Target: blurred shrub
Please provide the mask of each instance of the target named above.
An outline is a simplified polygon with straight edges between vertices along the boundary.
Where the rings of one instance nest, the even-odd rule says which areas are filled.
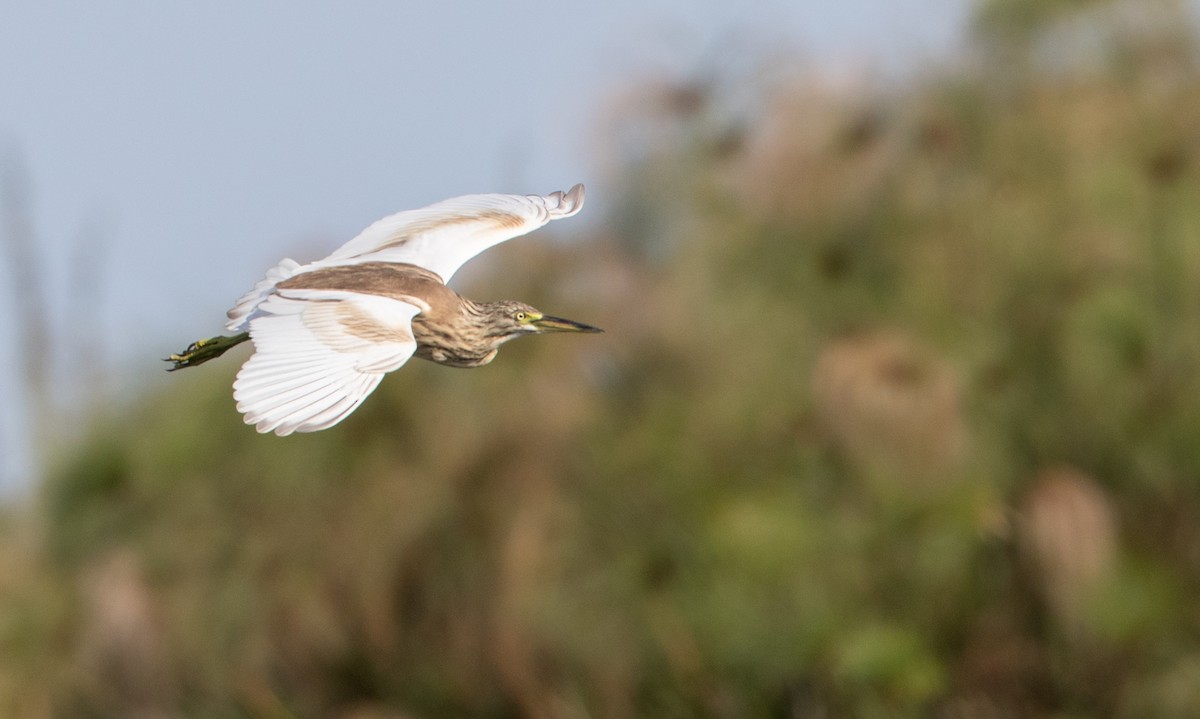
[[[952,479],[962,471],[961,461],[966,450],[966,429],[959,382],[950,368],[899,335],[877,334],[840,340],[821,353],[815,365],[812,390],[816,411],[843,453],[859,464],[860,471],[877,475],[892,474],[910,491],[917,481]]]
[[[1057,468],[1043,472],[1024,500],[1018,540],[1035,574],[1039,589],[1055,618],[1070,633],[1087,633],[1083,615],[1086,607],[1096,600],[1100,588],[1115,573],[1117,541],[1114,510],[1104,493],[1091,479],[1069,468]]]

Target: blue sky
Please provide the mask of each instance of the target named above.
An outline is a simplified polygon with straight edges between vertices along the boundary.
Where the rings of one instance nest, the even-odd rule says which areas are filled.
[[[380,216],[458,194],[488,191],[545,192],[594,179],[596,115],[615,90],[646,77],[684,77],[702,62],[737,62],[757,48],[791,48],[823,67],[895,68],[950,53],[970,5],[964,0],[754,0],[713,5],[678,0],[484,3],[148,2],[97,3],[5,0],[0,6],[0,162],[26,179],[45,280],[52,295],[55,331],[109,337],[102,348],[120,383],[140,387],[166,381],[157,358],[198,337],[219,332],[224,309],[282,255],[308,259],[325,253]],[[0,412],[0,485],[28,474],[27,440],[12,400]],[[70,299],[71,263],[80,242],[98,243],[100,282],[93,297]],[[13,352],[0,350],[0,394],[19,398]],[[0,346],[9,344],[12,316],[0,313]],[[6,273],[0,275],[0,297],[10,292]]]

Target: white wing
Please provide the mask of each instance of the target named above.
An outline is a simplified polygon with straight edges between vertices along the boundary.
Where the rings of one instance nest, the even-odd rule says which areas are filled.
[[[456,197],[418,209],[401,212],[379,220],[326,258],[304,266],[286,258],[251,290],[242,296],[228,313],[227,330],[240,332],[254,315],[258,307],[273,291],[277,283],[302,272],[332,266],[379,262],[410,263],[435,272],[446,282],[468,260],[492,246],[530,232],[556,219],[572,216],[583,207],[585,186],[577,184],[565,193],[558,191],[545,196],[532,195],[481,194]]]
[[[583,208],[583,184],[566,191],[547,194],[470,194],[443,200],[420,209],[398,212],[374,223],[327,257],[303,266],[287,258],[266,273],[266,277],[240,298],[228,313],[227,330],[244,331],[260,304],[274,292],[276,284],[303,272],[330,266],[376,262],[402,262],[417,265],[437,273],[444,283],[468,260],[493,245],[532,232],[552,220],[573,215]]]
[[[450,199],[419,209],[401,212],[375,222],[353,239],[323,260],[312,264],[316,267],[377,261],[415,264],[435,272],[446,282],[465,262],[494,245],[528,233],[554,220],[574,215],[583,207],[584,187],[578,184],[565,193],[558,191],[545,196],[492,194],[468,195]]]
[[[325,429],[343,420],[376,388],[384,374],[402,366],[417,348],[411,329],[411,318],[429,306],[414,297],[411,303],[391,298],[343,291],[283,289],[263,300],[249,323],[256,353],[241,367],[234,385],[234,399],[247,424],[254,424],[260,433],[272,431],[279,435]]]

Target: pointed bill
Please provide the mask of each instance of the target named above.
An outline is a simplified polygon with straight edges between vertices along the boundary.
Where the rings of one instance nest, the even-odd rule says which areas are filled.
[[[604,331],[600,328],[566,319],[550,316],[544,316],[536,320],[532,320],[531,324],[538,328],[539,333],[554,332],[573,332],[600,333]]]

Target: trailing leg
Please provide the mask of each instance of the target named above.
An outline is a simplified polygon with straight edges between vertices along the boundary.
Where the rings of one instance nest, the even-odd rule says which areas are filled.
[[[198,365],[220,356],[233,347],[249,339],[250,335],[247,331],[233,336],[219,336],[196,341],[190,345],[181,353],[171,355],[163,361],[173,362],[173,367],[167,369],[171,371],[179,369]]]

